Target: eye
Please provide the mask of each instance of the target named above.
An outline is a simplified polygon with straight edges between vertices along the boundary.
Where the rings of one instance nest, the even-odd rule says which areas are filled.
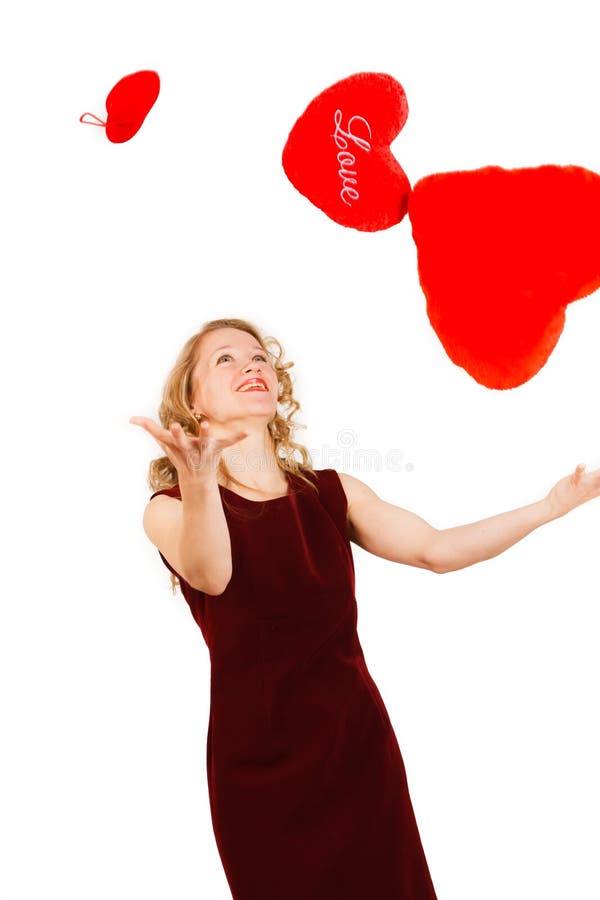
[[[230,354],[222,354],[217,360],[217,365],[223,358],[227,357],[232,358]],[[266,357],[262,354],[255,354],[254,359],[258,357],[259,358],[261,358],[266,364],[267,360]]]

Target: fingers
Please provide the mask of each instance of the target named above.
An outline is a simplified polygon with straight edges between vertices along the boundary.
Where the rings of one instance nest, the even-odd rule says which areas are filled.
[[[139,417],[135,416],[130,418],[130,423],[138,425],[148,432],[158,442],[162,449],[164,448],[161,442],[171,444],[178,435],[177,431],[173,429],[173,425],[177,425],[177,423],[171,423],[170,428],[165,430],[151,419],[146,417]]]
[[[129,420],[130,423],[138,425],[148,431],[151,426],[158,427],[155,422],[151,419],[146,417],[140,416],[132,416]]]
[[[199,442],[203,444],[209,437],[209,430],[210,426],[208,420],[202,419],[199,424],[200,433],[197,438],[186,434],[182,426],[176,421],[171,422],[166,430],[149,418],[140,416],[131,416],[129,422],[141,427],[153,436],[162,447],[161,441],[180,448],[188,442],[195,444]],[[215,442],[218,446],[225,447],[234,444],[248,436],[249,432],[241,431],[236,434],[226,438],[214,438]]]

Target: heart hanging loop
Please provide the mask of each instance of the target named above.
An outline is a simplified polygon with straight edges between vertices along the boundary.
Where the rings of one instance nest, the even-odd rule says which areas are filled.
[[[106,122],[102,120],[98,117],[91,113],[87,112],[81,116],[79,121],[84,124],[88,124],[100,126],[104,127],[106,126]],[[97,121],[84,121],[85,116],[89,116]]]

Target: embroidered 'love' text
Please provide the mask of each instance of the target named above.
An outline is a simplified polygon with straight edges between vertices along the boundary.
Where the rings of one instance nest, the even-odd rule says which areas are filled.
[[[370,152],[371,146],[368,140],[353,133],[353,122],[363,123],[367,130],[370,139],[372,135],[368,120],[360,116],[352,116],[348,121],[346,131],[342,127],[342,111],[337,109],[334,116],[335,132],[331,135],[338,149],[337,159],[340,166],[338,174],[342,181],[342,188],[340,192],[340,196],[343,202],[351,206],[351,200],[358,200],[360,195],[357,189],[351,185],[357,185],[357,170],[350,168],[356,165],[356,156],[348,150],[349,143],[353,142],[357,147],[366,152]]]

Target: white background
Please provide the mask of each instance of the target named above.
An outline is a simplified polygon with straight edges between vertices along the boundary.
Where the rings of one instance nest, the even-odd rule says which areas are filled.
[[[570,305],[563,335],[545,367],[525,385],[505,392],[485,389],[449,360],[428,322],[408,220],[385,232],[366,234],[337,226],[291,187],[280,165],[282,147],[296,118],[319,91],[356,71],[388,72],[407,90],[410,117],[392,148],[412,183],[433,172],[495,164],[507,167],[556,163],[600,168],[600,66],[592,3],[443,2],[163,3],[126,0],[13,4],[0,29],[2,80],[2,414],[4,557],[2,570],[0,827],[2,900],[230,899],[211,827],[205,768],[210,676],[208,651],[181,595],[171,595],[168,572],[142,530],[147,466],[161,449],[128,418],[156,414],[162,385],[184,341],[210,319],[227,315],[249,319],[282,342],[293,369],[304,429],[296,432],[318,468],[333,467],[366,481],[383,499],[414,511],[438,528],[464,524],[536,501],[580,462],[600,466],[598,407],[600,303],[596,294]],[[419,828],[439,900],[596,900],[600,897],[597,684],[599,499],[537,530],[495,559],[443,576],[381,560],[355,547],[359,633],[368,666],[387,705],[405,761]],[[103,116],[105,96],[120,77],[146,67],[159,72],[162,93],[136,137],[119,146],[77,119],[85,110]],[[355,452],[401,450],[412,469],[361,468]]]

